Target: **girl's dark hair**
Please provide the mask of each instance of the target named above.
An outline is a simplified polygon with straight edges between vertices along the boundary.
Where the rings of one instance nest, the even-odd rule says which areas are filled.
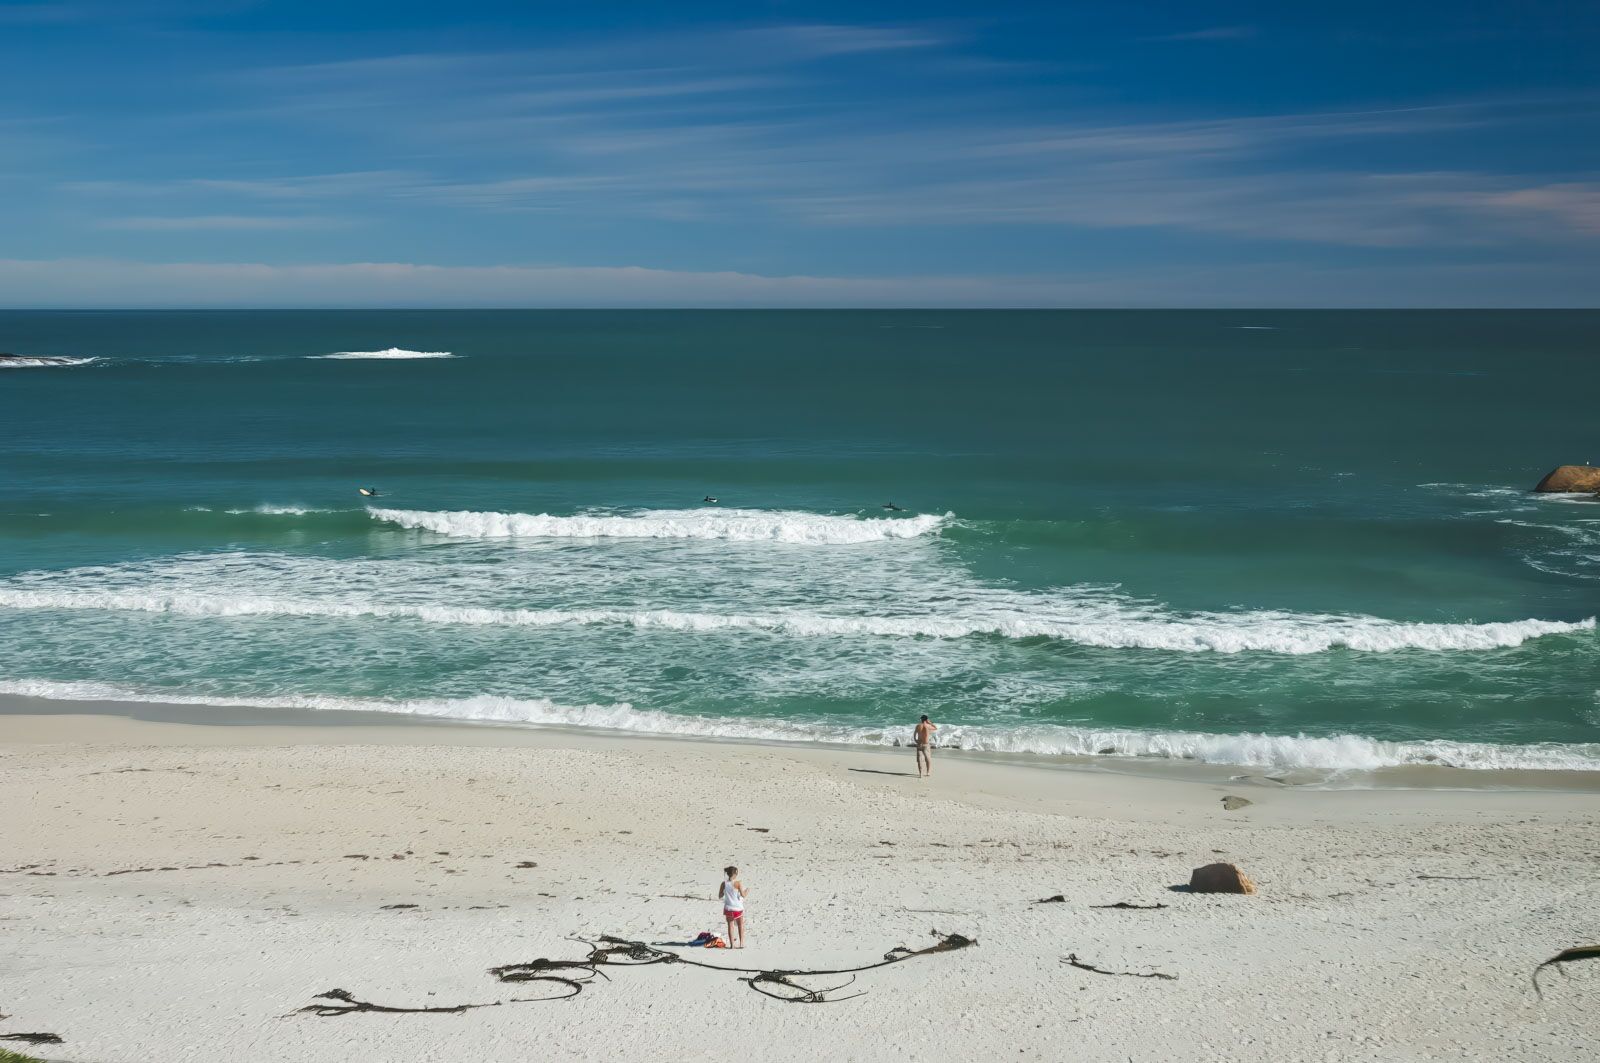
[[[734,866],[729,866],[724,868],[725,876],[731,877],[737,873],[738,869]]]

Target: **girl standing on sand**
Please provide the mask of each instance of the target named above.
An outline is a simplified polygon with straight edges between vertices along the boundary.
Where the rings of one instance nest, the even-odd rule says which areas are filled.
[[[727,924],[727,941],[731,948],[743,948],[745,938],[743,920],[746,891],[738,876],[738,869],[734,866],[729,866],[724,869],[725,879],[719,887],[718,895],[722,901],[724,918]],[[737,932],[737,945],[734,941]]]

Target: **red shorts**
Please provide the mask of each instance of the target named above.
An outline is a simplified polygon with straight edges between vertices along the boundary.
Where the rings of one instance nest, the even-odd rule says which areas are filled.
[[[741,920],[744,914],[742,910],[737,911],[725,909],[724,914],[726,921],[732,922]]]

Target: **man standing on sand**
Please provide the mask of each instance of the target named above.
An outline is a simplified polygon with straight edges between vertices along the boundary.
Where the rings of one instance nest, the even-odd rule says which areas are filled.
[[[932,724],[927,715],[922,715],[914,730],[914,738],[919,779],[925,775],[931,777],[931,742],[933,733],[938,729],[936,725]]]

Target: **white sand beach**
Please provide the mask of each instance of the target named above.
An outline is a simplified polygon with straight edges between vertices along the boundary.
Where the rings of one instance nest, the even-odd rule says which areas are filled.
[[[910,752],[719,744],[491,728],[391,726],[203,726],[88,715],[0,715],[0,1032],[54,1031],[65,1043],[26,1050],[75,1063],[404,1061],[574,1059],[1578,1060],[1600,1052],[1600,960],[1545,972],[1542,1001],[1529,984],[1534,966],[1559,950],[1600,940],[1600,796],[1556,791],[1312,790],[1259,780],[1201,781],[1010,765],[942,754],[932,781],[915,779]],[[740,976],[680,965],[605,968],[571,999],[509,1004],[565,990],[553,983],[501,984],[488,969],[541,958],[580,959],[600,934],[658,943],[723,929],[713,892],[726,863],[736,863],[750,892],[747,950],[679,950],[699,961],[760,970],[840,969],[875,964],[895,945],[920,950],[955,932],[978,944],[863,972],[832,1004],[791,1004],[758,995]],[[363,1001],[411,1008],[508,1002],[453,1014],[362,1013],[324,1017],[297,1011],[336,987]],[[1236,861],[1260,886],[1254,897],[1176,892],[1197,865]],[[1106,971],[1169,974],[1172,980],[1097,974],[1062,962],[1069,955]],[[798,980],[815,989],[847,981],[833,975]],[[1229,794],[1252,803],[1226,812]]]

